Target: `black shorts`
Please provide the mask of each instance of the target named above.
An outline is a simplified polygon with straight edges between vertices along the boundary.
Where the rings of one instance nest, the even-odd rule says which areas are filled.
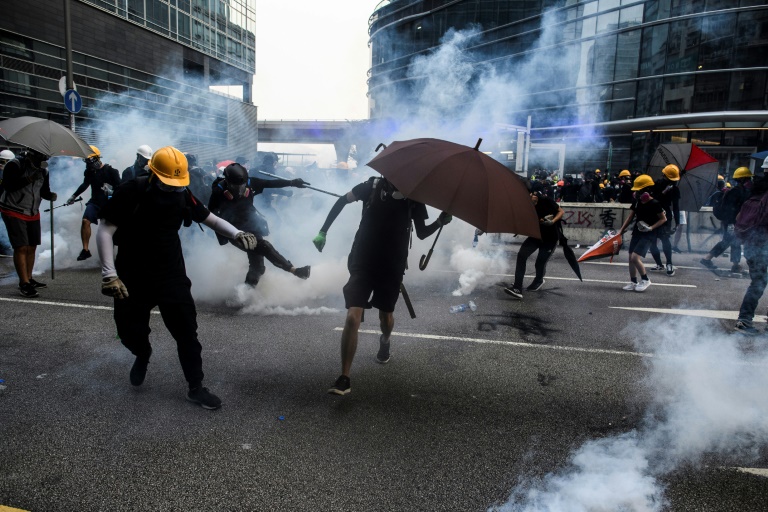
[[[41,244],[41,225],[40,220],[28,221],[24,220],[4,214],[2,214],[2,218],[5,223],[8,234],[9,241],[13,249],[24,246],[37,246]]]
[[[346,308],[357,307],[368,309],[372,307],[388,313],[393,312],[400,293],[400,285],[402,281],[402,275],[374,275],[368,272],[356,272],[351,274],[349,280],[343,288]]]
[[[85,211],[82,218],[88,220],[91,224],[98,225],[99,215],[101,208],[97,205],[90,202],[86,204]]]
[[[644,232],[634,231],[629,246],[629,253],[635,253],[642,257],[645,257],[652,243],[656,241],[656,236],[654,232]]]

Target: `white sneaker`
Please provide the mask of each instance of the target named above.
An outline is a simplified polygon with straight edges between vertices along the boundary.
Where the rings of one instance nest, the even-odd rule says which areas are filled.
[[[630,284],[625,285],[622,289],[626,291],[634,291],[637,285],[636,283],[632,282],[628,283]]]
[[[642,280],[642,278],[634,288],[634,291],[638,292],[642,292],[646,290],[651,284],[651,280]]]

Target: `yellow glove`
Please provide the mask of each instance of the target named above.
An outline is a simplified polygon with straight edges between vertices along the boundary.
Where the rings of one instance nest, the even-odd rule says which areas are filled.
[[[129,296],[127,288],[117,276],[112,277],[106,277],[102,279],[102,294],[118,299],[123,299]]]

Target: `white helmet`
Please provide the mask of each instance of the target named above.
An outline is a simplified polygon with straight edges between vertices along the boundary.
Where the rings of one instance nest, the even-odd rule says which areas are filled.
[[[9,161],[10,160],[14,159],[15,157],[14,153],[12,151],[5,149],[7,150],[0,151],[0,159]]]
[[[150,160],[152,156],[153,152],[150,146],[146,145],[142,145],[137,148],[137,154],[140,155],[148,160]]]

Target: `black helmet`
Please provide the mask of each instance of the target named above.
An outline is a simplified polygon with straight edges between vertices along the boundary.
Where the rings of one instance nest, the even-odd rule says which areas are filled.
[[[239,185],[247,183],[248,178],[248,171],[240,164],[235,163],[227,166],[223,171],[224,177],[228,183],[235,185]]]

